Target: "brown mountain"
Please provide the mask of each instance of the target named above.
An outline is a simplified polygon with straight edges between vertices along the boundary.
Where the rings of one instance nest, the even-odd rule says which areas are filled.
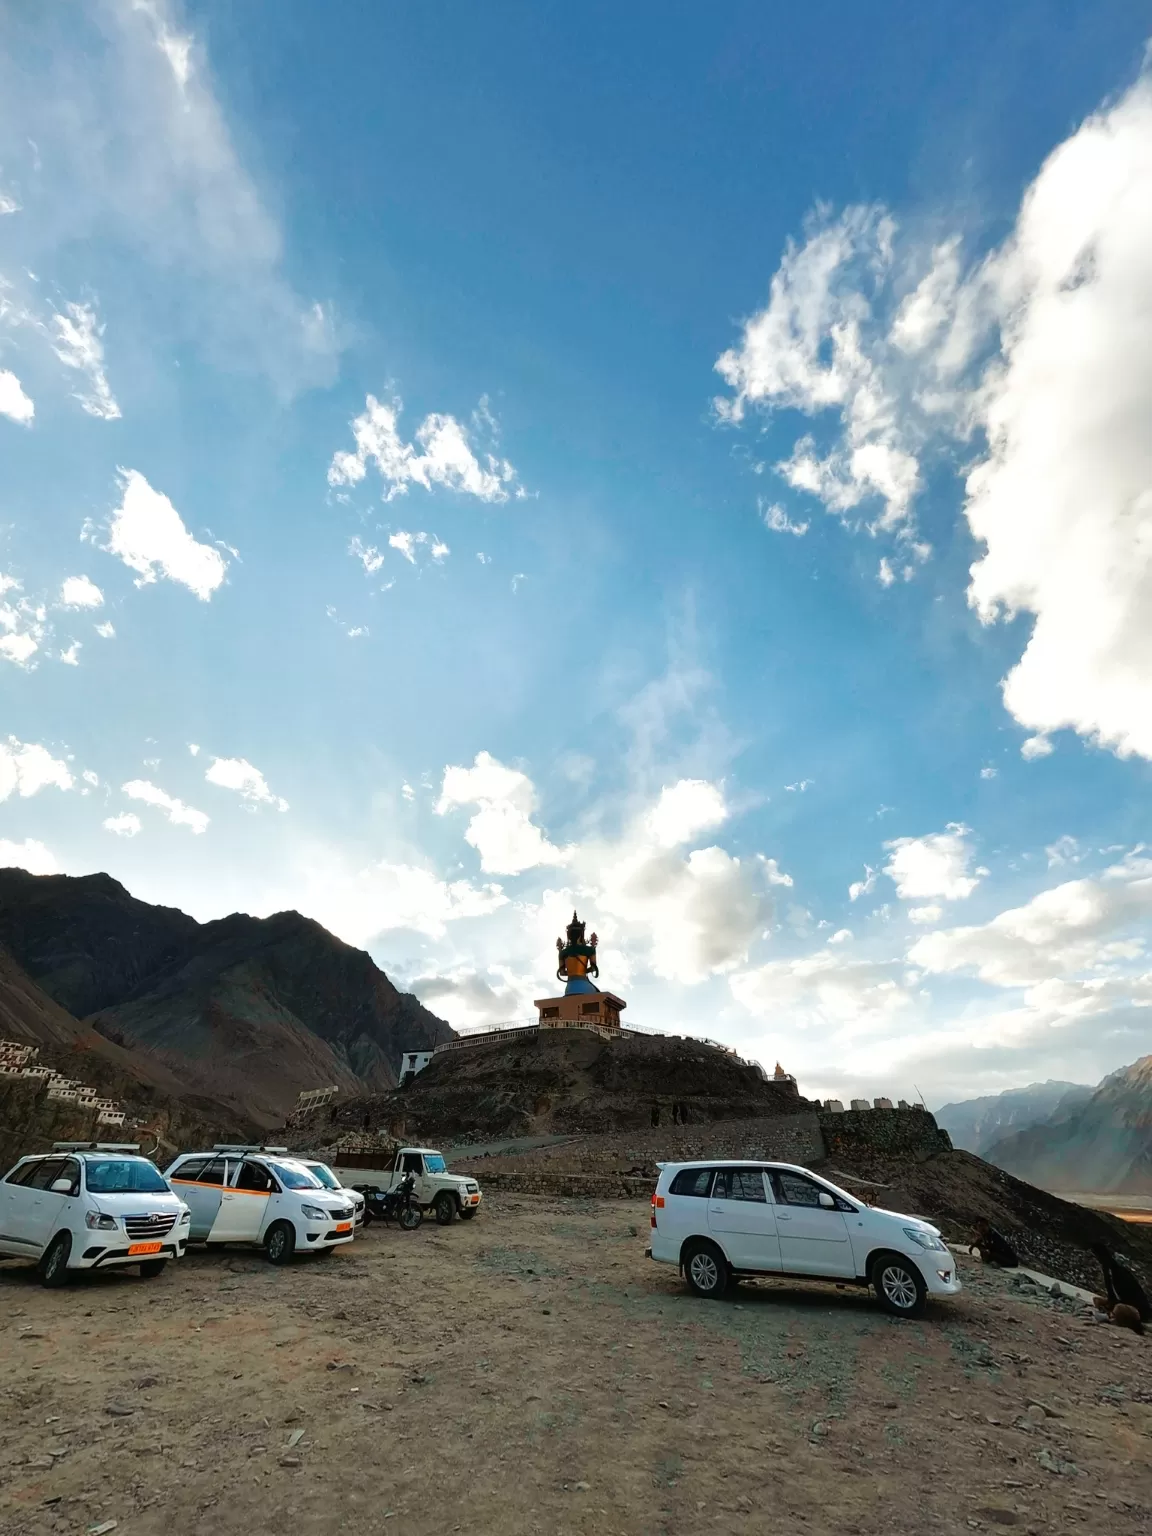
[[[177,1075],[184,1090],[220,1102],[235,1114],[264,1127],[280,1124],[301,1090],[336,1084],[347,1091],[382,1090],[394,1085],[401,1054],[453,1038],[451,1029],[410,995],[400,993],[367,954],[344,944],[317,924],[292,911],[259,920],[239,913],[205,925],[176,910],[139,902],[109,876],[37,876],[12,869],[0,871],[0,943],[6,946],[38,988],[63,1009],[115,1044]]]
[[[1021,1178],[1053,1190],[1139,1195],[1152,1193],[1152,1056],[1147,1056],[1104,1079],[1086,1102],[1061,1105],[1050,1119],[997,1141],[986,1152],[988,1160]]]

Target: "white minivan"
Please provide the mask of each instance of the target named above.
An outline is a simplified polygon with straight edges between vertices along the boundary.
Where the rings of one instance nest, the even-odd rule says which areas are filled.
[[[955,1261],[935,1227],[922,1218],[874,1208],[807,1169],[790,1164],[725,1160],[662,1164],[652,1203],[650,1257],[677,1266],[696,1295],[719,1298],[735,1276],[774,1276],[826,1280],[872,1287],[882,1306],[897,1317],[919,1317],[929,1296],[952,1297],[962,1290]]]
[[[252,1145],[218,1144],[209,1152],[188,1153],[177,1158],[166,1170],[167,1177],[191,1211],[190,1241],[209,1244],[234,1243],[261,1247],[273,1264],[287,1264],[296,1253],[307,1252],[324,1255],[353,1240],[355,1212],[350,1191],[329,1189],[302,1160],[292,1157],[286,1148]]]
[[[56,1142],[51,1153],[22,1157],[0,1183],[0,1256],[36,1259],[42,1284],[53,1287],[64,1285],[75,1271],[137,1265],[142,1278],[158,1277],[171,1259],[182,1257],[189,1234],[189,1210],[152,1162],[139,1154],[138,1145]]]

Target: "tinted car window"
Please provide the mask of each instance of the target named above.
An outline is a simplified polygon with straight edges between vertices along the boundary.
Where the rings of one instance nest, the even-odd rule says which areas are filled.
[[[831,1194],[837,1210],[851,1212],[855,1208],[813,1181],[797,1174],[785,1171],[774,1171],[772,1175],[778,1202],[789,1205],[819,1208],[821,1194]]]
[[[718,1169],[713,1195],[714,1199],[728,1199],[752,1202],[767,1203],[762,1173],[755,1168]]]
[[[189,1159],[174,1169],[169,1177],[177,1180],[196,1181],[209,1159],[202,1157]]]
[[[224,1158],[214,1158],[208,1161],[196,1177],[196,1182],[203,1184],[218,1186],[223,1186],[226,1181],[226,1166]]]
[[[62,1158],[48,1158],[38,1164],[33,1174],[26,1182],[26,1186],[32,1188],[40,1190],[46,1190],[54,1180],[65,1175],[66,1160]]]
[[[422,1162],[419,1154],[405,1154],[402,1158],[402,1171],[414,1173],[418,1175],[422,1173]]]
[[[266,1169],[258,1164],[246,1161],[241,1167],[234,1186],[240,1190],[262,1193],[270,1192],[272,1188],[272,1178]]]
[[[707,1198],[713,1175],[713,1169],[683,1169],[675,1175],[668,1192],[673,1195],[701,1198]]]
[[[39,1166],[39,1160],[33,1160],[14,1169],[6,1179],[7,1183],[16,1185],[27,1186]]]
[[[169,1185],[152,1163],[142,1158],[109,1158],[105,1159],[88,1159],[86,1167],[86,1182],[88,1191],[95,1194],[136,1193],[169,1193]]]

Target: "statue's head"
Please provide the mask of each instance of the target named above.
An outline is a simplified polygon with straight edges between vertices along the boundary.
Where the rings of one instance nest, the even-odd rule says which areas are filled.
[[[572,921],[567,925],[567,936],[569,944],[583,944],[586,924],[580,920],[574,910]]]

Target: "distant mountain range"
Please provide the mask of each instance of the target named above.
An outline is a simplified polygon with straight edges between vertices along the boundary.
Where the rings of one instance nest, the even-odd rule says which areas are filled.
[[[394,1087],[402,1053],[453,1039],[453,1030],[411,995],[399,992],[367,954],[344,944],[316,923],[292,911],[259,920],[240,913],[203,925],[178,910],[140,902],[110,876],[33,876],[19,869],[0,869],[0,1038],[14,1038],[58,1051],[83,1049],[92,1071],[102,1062],[108,1074],[222,1109],[228,1118],[267,1128],[281,1124],[301,1090],[336,1084],[351,1094]]]
[[[954,1146],[983,1157],[991,1146],[1009,1134],[1046,1121],[1065,1105],[1072,1106],[1092,1097],[1093,1089],[1089,1086],[1052,1080],[997,1094],[948,1104],[934,1112],[937,1124],[949,1133]]]

